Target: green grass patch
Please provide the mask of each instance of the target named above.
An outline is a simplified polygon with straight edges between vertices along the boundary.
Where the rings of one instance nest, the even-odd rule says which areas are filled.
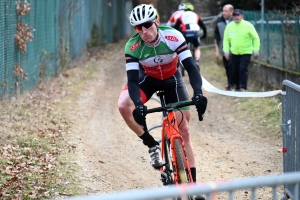
[[[252,132],[264,138],[279,139],[282,135],[280,128],[282,112],[282,107],[280,106],[281,100],[281,95],[276,95],[278,96],[263,98],[246,98],[224,97],[225,98],[231,98],[233,102],[232,102],[231,106],[226,107],[222,112],[226,113],[230,113],[237,118],[242,117],[249,121],[253,122],[250,128]],[[223,67],[221,58],[219,58],[219,65],[217,64],[215,56],[215,49],[202,49],[201,52],[201,71],[201,75],[208,80],[211,84],[220,89],[224,89],[227,81],[225,72],[225,68]],[[262,87],[255,81],[250,80],[249,78],[248,82],[249,84],[248,91],[260,92]]]

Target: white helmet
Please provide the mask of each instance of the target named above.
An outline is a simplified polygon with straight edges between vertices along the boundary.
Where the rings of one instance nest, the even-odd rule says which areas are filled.
[[[184,3],[180,3],[178,7],[178,10],[184,10],[186,4]]]
[[[131,11],[131,13],[129,19],[132,26],[134,26],[147,22],[155,20],[157,17],[157,13],[155,9],[152,5],[142,4],[137,6]]]

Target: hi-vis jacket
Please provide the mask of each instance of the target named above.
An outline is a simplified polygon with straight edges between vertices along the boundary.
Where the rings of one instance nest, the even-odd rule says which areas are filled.
[[[228,24],[227,25],[224,32],[223,47],[224,54],[229,54],[230,52],[235,55],[240,55],[247,54],[258,53],[260,48],[260,40],[256,30],[254,26],[249,22],[242,19],[239,23],[237,23],[233,21]]]

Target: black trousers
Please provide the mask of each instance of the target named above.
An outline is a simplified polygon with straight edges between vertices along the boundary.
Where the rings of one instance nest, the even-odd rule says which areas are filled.
[[[229,88],[233,87],[232,74],[232,68],[230,64],[230,61],[225,58],[225,56],[223,56],[223,64],[226,72],[227,80],[227,84],[228,88]]]
[[[230,58],[230,62],[232,69],[232,80],[237,89],[238,89],[242,88],[247,89],[248,75],[248,68],[251,58],[251,54],[236,55],[232,54]]]

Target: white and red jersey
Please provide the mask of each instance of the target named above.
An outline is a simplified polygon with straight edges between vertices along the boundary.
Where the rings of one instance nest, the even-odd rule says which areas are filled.
[[[179,10],[175,12],[174,12],[170,18],[166,25],[169,26],[174,26],[174,25],[176,22],[181,16],[185,11],[183,10]]]
[[[190,51],[188,49],[185,39],[182,34],[178,31],[170,27],[164,26],[158,26],[158,38],[154,46],[148,46],[140,37],[138,33],[132,36],[126,44],[125,47],[126,70],[139,70],[140,65],[142,66],[146,74],[154,78],[162,80],[169,78],[177,72],[177,65],[178,57],[180,61],[192,56]]]
[[[200,18],[200,16],[199,15],[192,11],[185,11],[181,16],[179,19],[181,22],[181,28],[182,32],[191,31],[199,31],[200,29],[200,25],[199,27],[198,22]]]

